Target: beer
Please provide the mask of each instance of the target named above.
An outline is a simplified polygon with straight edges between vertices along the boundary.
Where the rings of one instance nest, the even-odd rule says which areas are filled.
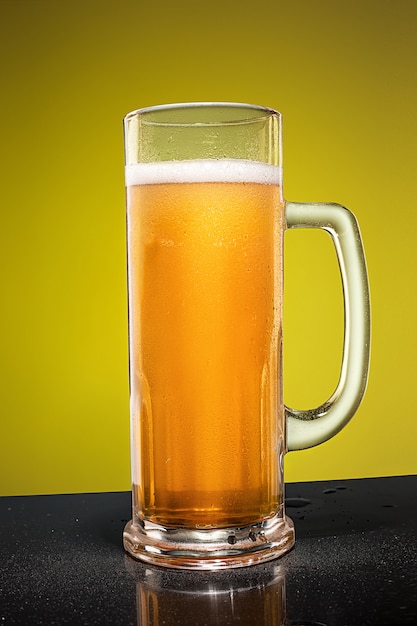
[[[160,524],[194,528],[242,526],[275,514],[282,503],[280,464],[284,439],[281,376],[282,262],[283,205],[279,167],[247,161],[213,160],[135,164],[127,167],[130,357],[132,444],[136,461],[133,470],[135,516]]]

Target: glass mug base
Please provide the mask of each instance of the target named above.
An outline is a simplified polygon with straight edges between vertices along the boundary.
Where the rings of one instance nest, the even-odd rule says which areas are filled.
[[[125,551],[133,557],[150,564],[177,569],[208,570],[217,570],[244,567],[269,561],[283,555],[293,547],[295,540],[294,526],[291,518],[277,514],[271,518],[243,527],[203,529],[170,528],[147,521],[134,523],[132,519],[125,527],[123,538]]]

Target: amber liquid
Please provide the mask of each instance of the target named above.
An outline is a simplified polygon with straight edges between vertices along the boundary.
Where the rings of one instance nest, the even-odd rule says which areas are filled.
[[[134,503],[137,517],[165,525],[205,528],[249,524],[275,513],[282,501],[280,460],[283,453],[283,426],[281,376],[281,318],[282,280],[281,271],[283,206],[280,187],[275,184],[220,182],[193,182],[189,183],[143,184],[128,187],[128,234],[130,357]]]

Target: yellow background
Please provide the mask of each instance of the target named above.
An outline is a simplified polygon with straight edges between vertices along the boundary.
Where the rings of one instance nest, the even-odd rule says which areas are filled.
[[[351,207],[360,222],[368,261],[372,297],[373,329],[371,374],[366,398],[352,422],[332,440],[312,450],[290,453],[286,458],[286,481],[358,477],[417,473],[415,408],[417,204],[416,190],[417,90],[417,3],[412,0],[266,0],[261,3],[214,0],[210,2],[109,0],[0,0],[1,106],[1,353],[0,495],[130,489],[127,357],[127,322],[122,117],[133,108],[168,102],[198,100],[226,100],[262,104],[276,108],[284,115],[284,174],[286,199],[301,201],[336,201]],[[343,314],[337,266],[330,241],[324,233],[298,232],[286,234],[285,399],[292,407],[307,408],[326,400],[337,382],[342,341]]]

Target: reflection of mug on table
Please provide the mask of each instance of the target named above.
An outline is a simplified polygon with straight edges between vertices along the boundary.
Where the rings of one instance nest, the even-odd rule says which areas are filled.
[[[279,567],[275,566],[265,571],[256,571],[249,577],[245,569],[245,577],[242,570],[234,570],[239,574],[234,576],[229,572],[211,572],[208,580],[203,572],[191,579],[185,576],[186,572],[172,574],[165,570],[139,568],[132,573],[136,583],[136,596],[137,626],[173,626],[179,624],[183,626],[214,626],[237,623],[242,626],[289,626],[290,623],[286,617],[285,573]],[[251,568],[251,572],[259,568]]]
[[[131,415],[133,487],[133,519],[124,532],[125,547],[134,557],[170,567],[214,568],[233,567],[268,560],[290,549],[294,540],[292,522],[284,514],[282,463],[286,448],[299,449],[320,443],[336,433],[353,415],[365,390],[369,353],[369,307],[366,272],[359,231],[352,213],[337,205],[304,205],[284,202],[282,192],[280,113],[256,106],[209,103],[158,107],[131,112],[125,120],[128,233]],[[334,240],[342,273],[345,297],[346,337],[340,384],[331,399],[316,410],[299,412],[284,408],[282,397],[282,315],[283,235],[286,227],[316,227],[328,229]]]

